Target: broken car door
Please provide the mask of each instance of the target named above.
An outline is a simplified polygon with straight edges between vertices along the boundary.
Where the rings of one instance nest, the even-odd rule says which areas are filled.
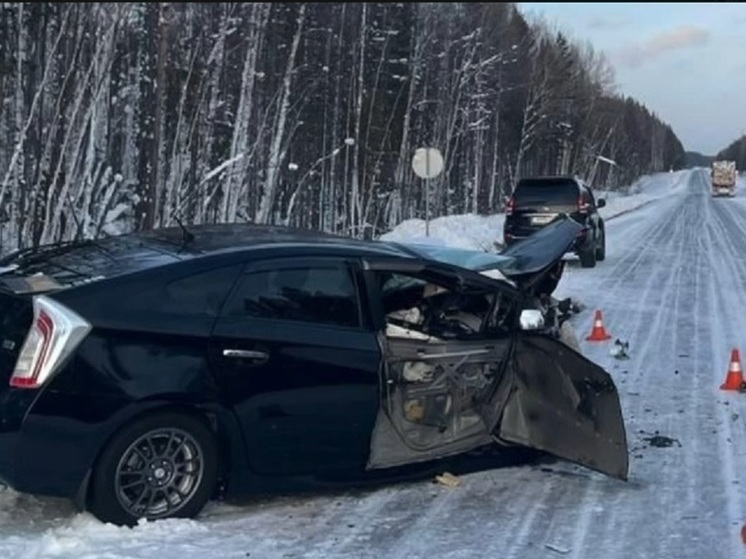
[[[509,374],[513,382],[496,432],[501,440],[541,450],[616,478],[626,480],[628,473],[628,455],[625,429],[618,393],[612,378],[602,368],[560,342],[544,335],[522,332],[518,338],[511,361]]]
[[[493,442],[490,424],[485,421],[484,409],[503,380],[511,341],[508,321],[500,331],[491,328],[496,317],[503,316],[506,312],[495,312],[497,305],[514,305],[514,299],[502,298],[477,283],[472,285],[446,273],[439,274],[430,267],[397,271],[396,264],[369,265],[366,275],[371,288],[373,313],[380,321],[379,338],[383,355],[382,372],[382,399],[371,442],[368,468],[383,468],[435,459],[464,452]]]

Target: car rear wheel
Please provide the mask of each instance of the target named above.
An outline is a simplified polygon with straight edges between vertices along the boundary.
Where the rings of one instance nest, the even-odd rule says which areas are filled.
[[[204,422],[193,416],[170,412],[146,417],[125,428],[115,436],[105,448],[93,471],[88,509],[102,522],[133,526],[141,518],[152,520],[177,517],[188,518],[196,516],[211,497],[217,481],[217,450],[214,436]]]

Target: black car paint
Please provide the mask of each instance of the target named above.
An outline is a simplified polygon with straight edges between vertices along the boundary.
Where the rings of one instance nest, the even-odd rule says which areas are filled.
[[[308,422],[305,405],[288,414],[287,406],[292,406],[292,395],[282,395],[294,386],[310,395],[319,392],[298,374],[284,390],[271,378],[253,394],[256,406],[237,405],[236,371],[261,379],[252,370],[220,360],[219,368],[214,350],[222,345],[235,345],[235,324],[208,316],[185,317],[160,313],[136,301],[156,285],[218,267],[233,267],[237,279],[246,264],[271,258],[308,255],[342,257],[352,253],[357,259],[370,255],[388,258],[399,253],[410,265],[412,258],[384,245],[355,249],[346,243],[317,246],[300,243],[276,249],[269,245],[254,246],[246,255],[237,249],[190,261],[174,261],[167,256],[168,266],[153,255],[146,270],[50,294],[95,325],[74,356],[43,388],[33,391],[6,387],[15,359],[7,360],[1,397],[10,402],[0,410],[0,456],[15,456],[7,469],[0,471],[0,478],[20,491],[72,498],[80,489],[101,448],[120,426],[149,411],[171,405],[201,412],[227,428],[225,451],[231,461],[225,472],[237,494],[245,493],[261,483],[254,475],[333,473],[338,468],[333,461],[329,472],[300,471],[278,447],[276,458],[267,461],[284,464],[285,473],[251,461],[246,445],[246,427],[240,420],[263,426],[264,437],[291,421],[283,416],[292,416],[296,429]],[[335,390],[321,399],[332,413],[340,398],[354,393],[355,404],[346,408],[356,415],[344,423],[365,436],[346,452],[355,469],[364,470],[367,447],[378,404],[380,350],[370,326],[372,319],[366,307],[362,308],[365,328],[340,336],[340,331],[283,323],[276,326],[297,331],[293,343],[279,344],[266,324],[254,325],[251,330],[262,332],[258,339],[270,345],[277,359],[304,359],[306,379],[325,379],[320,383]],[[359,376],[352,382],[340,376],[341,370],[328,371],[330,348],[343,349],[357,364]],[[45,456],[50,443],[60,457],[52,463]],[[334,412],[324,419],[327,425],[340,414]],[[214,327],[216,338],[207,342]],[[315,462],[311,455],[304,464]]]
[[[21,492],[83,498],[86,481],[102,447],[121,427],[139,416],[169,407],[197,412],[220,436],[223,478],[229,481],[228,492],[239,495],[267,484],[267,479],[284,475],[329,476],[343,468],[363,475],[380,400],[382,348],[378,335],[383,318],[370,304],[372,263],[396,262],[403,268],[439,272],[458,282],[510,290],[517,300],[524,300],[522,292],[474,272],[416,258],[394,246],[334,239],[325,244],[291,238],[279,243],[257,239],[245,246],[214,246],[205,254],[194,248],[176,256],[160,249],[151,251],[142,270],[48,294],[91,321],[94,327],[75,353],[40,390],[8,388],[13,352],[6,354],[0,364],[0,478]],[[340,328],[267,321],[228,320],[208,312],[187,317],[153,308],[147,290],[174,280],[220,267],[226,269],[225,293],[217,308],[226,302],[240,274],[270,258],[337,258],[351,264],[362,299],[360,328]],[[239,363],[225,358],[221,350],[234,348],[264,351],[269,355],[269,363]],[[268,364],[283,364],[282,378],[265,370]],[[286,441],[276,441],[278,432],[287,435]],[[255,445],[260,445],[265,456],[259,456]],[[294,446],[280,444],[292,439]]]

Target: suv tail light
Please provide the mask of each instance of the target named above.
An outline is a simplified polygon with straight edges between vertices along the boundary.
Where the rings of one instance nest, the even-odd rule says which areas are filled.
[[[514,196],[510,196],[506,204],[505,209],[505,215],[508,216],[512,215],[513,212],[515,208],[515,200]]]
[[[11,387],[36,389],[43,385],[66,358],[70,355],[91,329],[91,325],[81,317],[63,305],[45,296],[38,296],[33,299],[34,320],[22,347],[10,380]]]

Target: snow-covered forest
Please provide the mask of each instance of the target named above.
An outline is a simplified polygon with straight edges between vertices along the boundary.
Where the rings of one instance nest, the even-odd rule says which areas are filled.
[[[738,171],[740,172],[746,171],[746,134],[730,144],[716,155],[715,159],[731,160],[736,161]]]
[[[670,127],[636,101],[615,93],[612,70],[602,55],[540,22],[528,22],[513,4],[459,3],[2,3],[0,18],[0,246],[4,250],[63,239],[89,238],[127,229],[186,223],[237,221],[290,224],[353,235],[384,232],[404,219],[425,216],[424,188],[410,167],[416,147],[439,147],[447,163],[444,172],[431,182],[430,215],[495,212],[519,175],[575,172],[601,188],[630,183],[638,175],[683,166],[684,150]]]

